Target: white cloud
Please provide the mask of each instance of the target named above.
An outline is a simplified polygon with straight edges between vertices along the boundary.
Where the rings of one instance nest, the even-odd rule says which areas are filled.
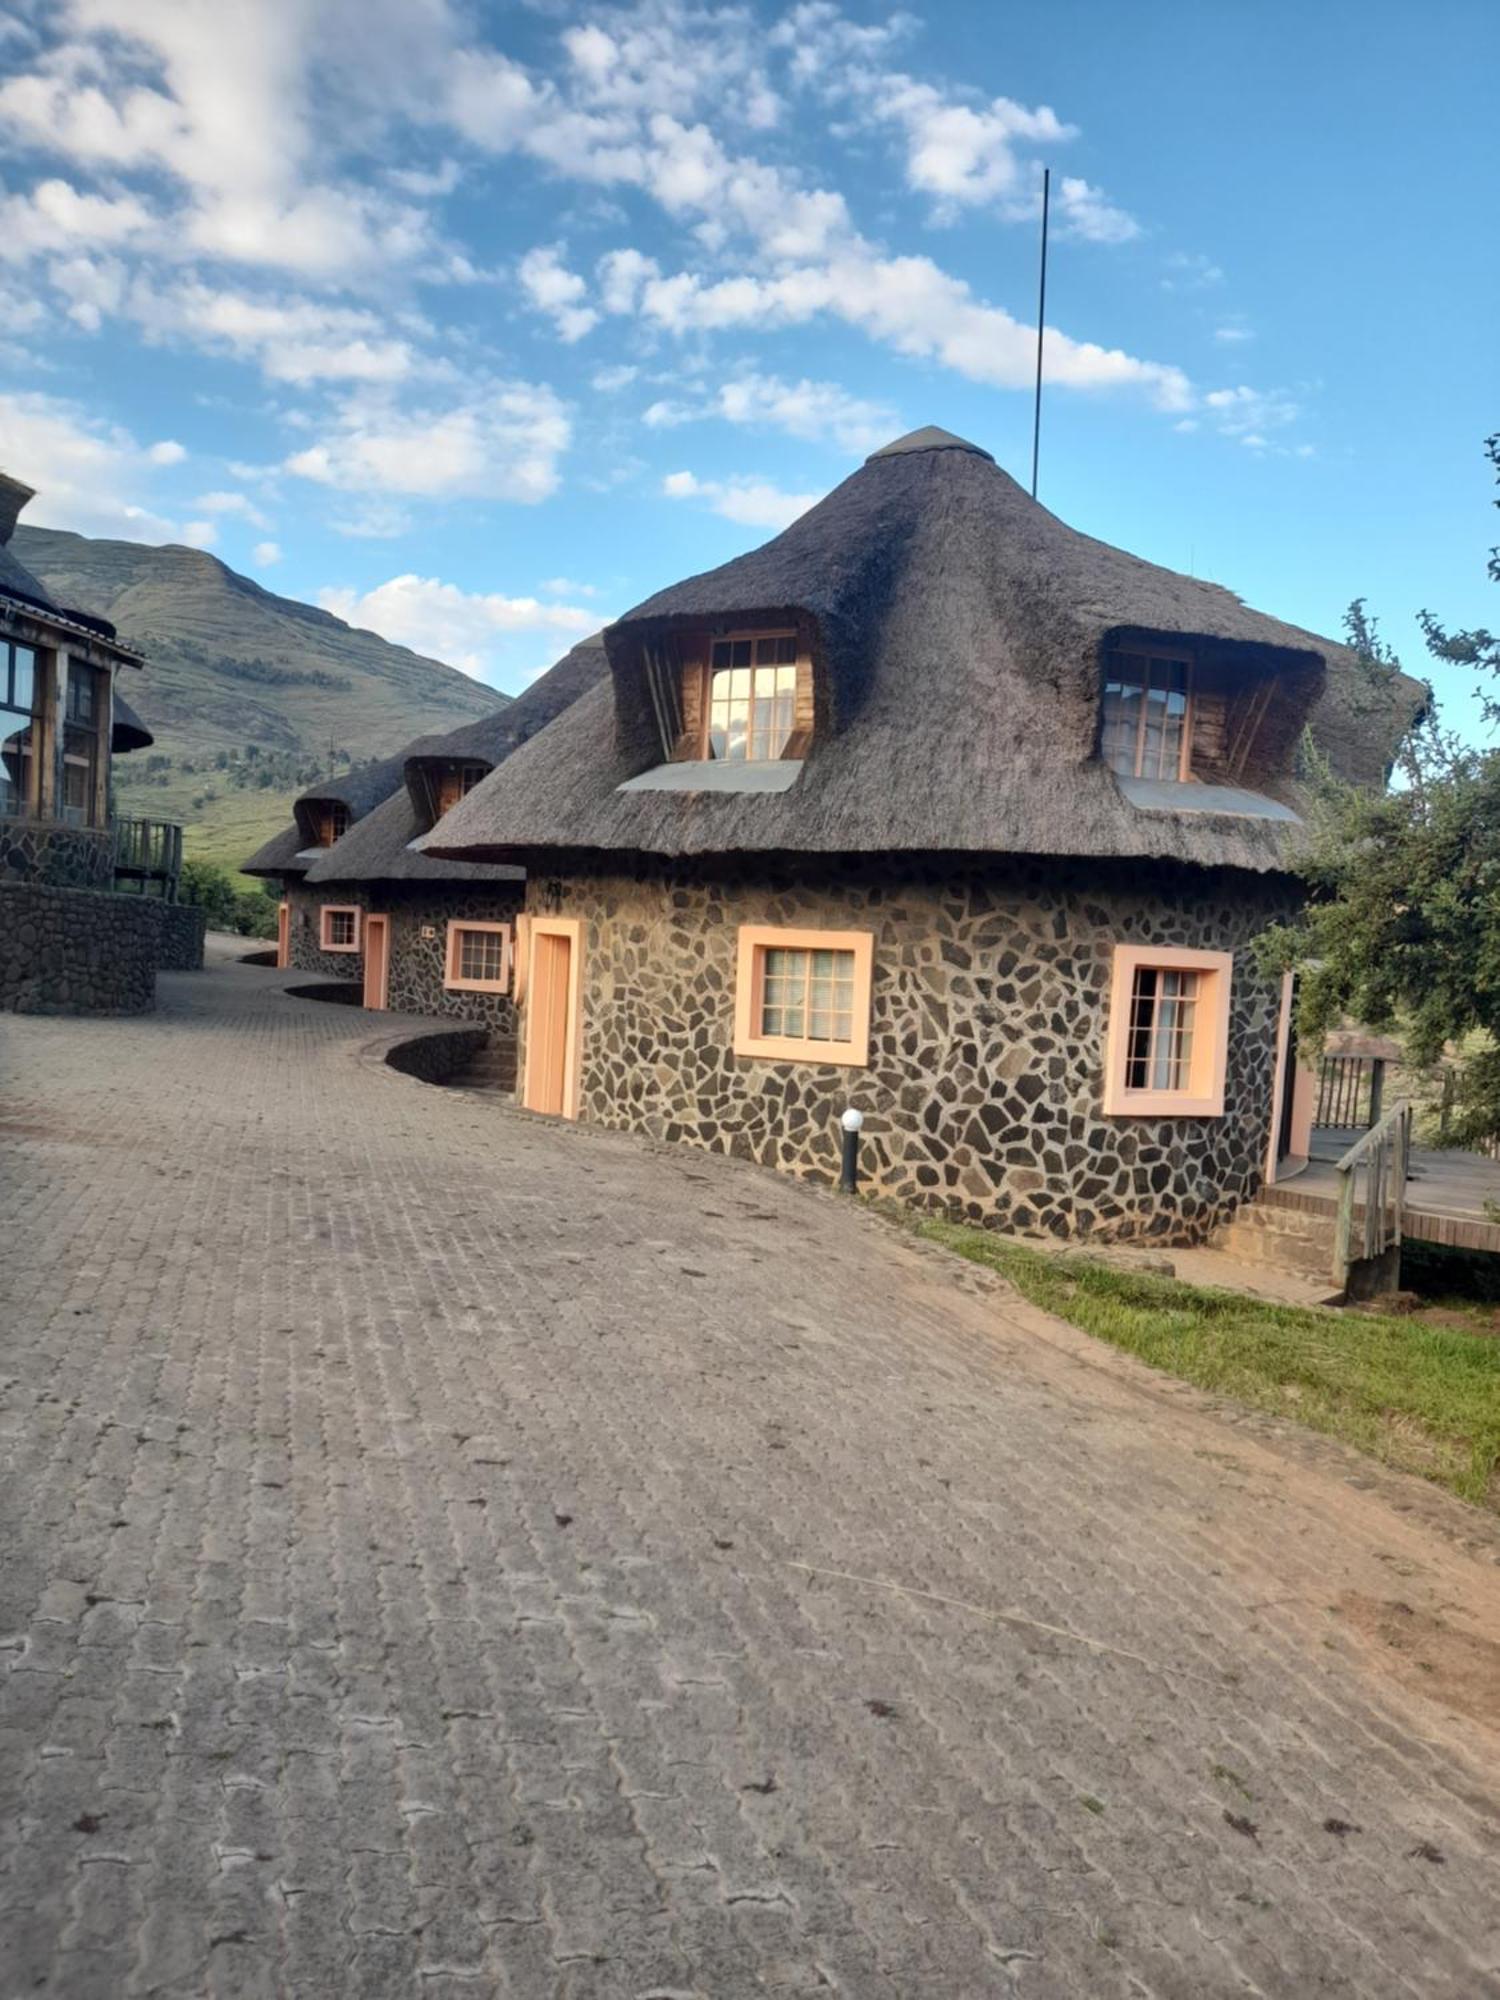
[[[1224,283],[1226,275],[1222,267],[1202,253],[1175,252],[1167,260],[1168,275],[1161,280],[1162,288],[1169,291],[1191,291],[1215,289]]]
[[[1296,421],[1300,414],[1299,404],[1285,391],[1260,391],[1246,385],[1210,391],[1201,400],[1210,422],[1224,435],[1257,452],[1271,450],[1289,456],[1285,447],[1273,443],[1271,434],[1284,430]],[[1311,455],[1306,448],[1296,455]]]
[[[586,335],[599,321],[599,313],[581,302],[586,298],[587,286],[584,278],[563,266],[561,246],[535,247],[519,260],[518,275],[523,289],[534,308],[552,319],[563,342],[572,344]]]
[[[776,487],[773,483],[741,475],[725,481],[700,479],[689,470],[666,475],[662,483],[662,494],[673,499],[695,498],[705,501],[714,512],[743,525],[782,530],[823,496],[817,493],[790,493]]]
[[[548,498],[559,483],[558,461],[571,441],[571,424],[565,407],[549,387],[522,382],[499,382],[484,387],[465,401],[421,407],[377,394],[351,396],[320,440],[286,459],[284,469],[297,477],[360,494],[487,498],[534,502]]]
[[[81,193],[65,180],[52,178],[41,181],[27,194],[8,195],[0,203],[0,261],[19,263],[38,254],[115,247],[152,230],[155,221],[143,203],[131,193],[114,196]]]
[[[377,632],[392,642],[443,660],[481,678],[495,665],[497,642],[511,635],[542,632],[562,635],[569,640],[598,629],[599,614],[580,607],[494,593],[473,594],[435,578],[403,573],[362,594],[351,588],[325,588],[318,593],[318,604],[354,625]]]
[[[1141,234],[1140,225],[1125,211],[1107,200],[1100,191],[1082,178],[1063,176],[1059,184],[1059,206],[1061,219],[1066,232],[1096,243],[1116,244],[1132,240]]]
[[[208,349],[228,352],[256,364],[272,380],[303,387],[323,381],[394,382],[414,372],[417,363],[408,341],[390,336],[380,318],[370,311],[297,296],[275,298],[189,281],[158,291],[143,283],[132,288],[127,310],[151,337],[172,343],[186,336]]]
[[[273,566],[282,559],[282,550],[279,544],[273,540],[267,540],[256,544],[252,554],[252,559],[257,566],[263,568]]]
[[[205,520],[188,520],[180,529],[177,539],[190,546],[205,550],[214,546],[218,538],[217,529],[212,522]]]
[[[1254,332],[1240,321],[1232,321],[1215,327],[1213,336],[1216,341],[1226,345],[1243,344],[1253,341],[1255,337]]]
[[[797,438],[832,441],[845,451],[866,453],[891,439],[900,430],[900,419],[890,405],[853,396],[837,384],[803,379],[793,383],[774,376],[751,374],[721,384],[714,398],[718,414],[734,424],[774,428]]]
[[[628,387],[637,379],[639,369],[630,365],[617,365],[596,371],[591,378],[591,387],[598,393],[608,395],[615,394]]]
[[[206,515],[232,515],[245,520],[253,526],[264,529],[270,526],[270,522],[260,509],[243,494],[235,491],[211,491],[198,496],[192,504]]]
[[[40,393],[0,394],[0,466],[38,491],[30,513],[38,522],[87,534],[155,542],[186,539],[189,531],[147,504],[157,471],[184,456],[180,446],[143,448],[124,428],[98,420],[71,403]]]
[[[162,466],[171,466],[182,462],[187,456],[186,449],[177,440],[165,439],[154,443],[148,447],[146,455],[153,465]]]
[[[600,594],[598,587],[566,577],[554,577],[543,582],[540,587],[548,596],[564,597],[571,596],[594,598]]]

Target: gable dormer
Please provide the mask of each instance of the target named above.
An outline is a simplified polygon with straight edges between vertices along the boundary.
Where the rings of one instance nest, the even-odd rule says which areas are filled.
[[[491,761],[475,757],[442,757],[422,756],[408,759],[405,771],[405,781],[414,809],[424,830],[432,828],[493,769]]]
[[[305,849],[330,847],[348,831],[352,817],[348,803],[337,797],[304,796],[294,803],[294,814]]]
[[[1296,744],[1323,684],[1323,663],[1315,654],[1276,648],[1236,646],[1188,635],[1162,635],[1119,629],[1106,634],[1101,646],[1097,755],[1129,793],[1139,785],[1232,788],[1275,794],[1292,779]]]

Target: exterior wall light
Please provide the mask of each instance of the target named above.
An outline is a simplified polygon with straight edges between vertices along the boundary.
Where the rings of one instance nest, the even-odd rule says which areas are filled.
[[[863,1114],[857,1107],[849,1106],[841,1115],[842,1146],[841,1169],[839,1184],[840,1191],[851,1194],[857,1192],[859,1135],[863,1124]]]

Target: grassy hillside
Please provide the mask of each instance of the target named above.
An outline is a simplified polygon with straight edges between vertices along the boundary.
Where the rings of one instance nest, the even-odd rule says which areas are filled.
[[[144,670],[123,674],[122,690],[157,738],[153,747],[118,759],[115,768],[119,810],[184,822],[188,855],[232,867],[288,820],[294,794],[329,769],[389,754],[418,733],[455,727],[501,706],[507,698],[442,663],[353,628],[323,610],[270,593],[205,552],[178,546],[153,547],[21,525],[12,544],[15,554],[62,602],[106,617],[147,657]]]

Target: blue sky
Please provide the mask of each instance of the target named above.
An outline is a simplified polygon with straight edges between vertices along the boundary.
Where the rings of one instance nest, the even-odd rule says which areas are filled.
[[[439,0],[0,0],[0,464],[41,489],[31,517],[91,533],[200,543],[260,580],[516,689],[583,632],[662,585],[761,542],[893,434],[932,421],[971,437],[1028,476],[1039,174],[1053,168],[1054,215],[1041,499],[1073,524],[1152,559],[1224,582],[1260,607],[1327,632],[1362,593],[1413,670],[1428,672],[1413,614],[1427,604],[1452,623],[1497,622],[1483,557],[1497,533],[1481,439],[1500,425],[1500,283],[1495,232],[1500,11],[1488,0],[1403,4],[1058,0],[891,10],[858,4],[482,6]],[[1475,721],[1463,689],[1437,677],[1455,721]]]

